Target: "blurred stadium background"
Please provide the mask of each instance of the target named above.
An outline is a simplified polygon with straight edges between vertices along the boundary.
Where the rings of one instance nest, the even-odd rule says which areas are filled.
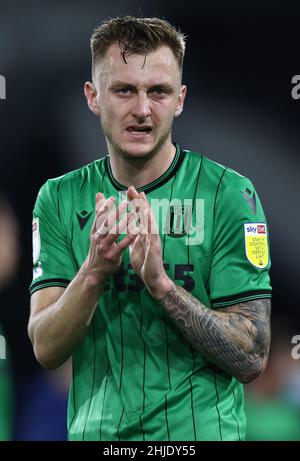
[[[246,387],[246,404],[249,440],[300,440],[300,361],[291,358],[292,337],[300,333],[299,287],[300,233],[299,195],[300,149],[300,101],[291,97],[292,77],[300,72],[298,40],[299,42],[300,3],[271,0],[191,0],[186,3],[151,0],[146,2],[134,0],[107,2],[103,0],[50,2],[18,1],[4,2],[0,0],[0,74],[6,77],[6,100],[0,100],[0,196],[0,321],[2,334],[6,338],[7,360],[0,360],[0,440],[62,440],[66,438],[65,417],[70,365],[55,372],[46,372],[36,363],[26,331],[29,309],[28,287],[31,280],[31,213],[38,190],[48,177],[55,177],[104,155],[106,148],[98,123],[86,106],[82,84],[90,78],[89,38],[92,30],[105,18],[126,14],[164,17],[179,27],[188,36],[184,75],[184,81],[189,87],[184,113],[175,124],[174,138],[182,147],[197,150],[249,177],[254,183],[262,201],[269,225],[271,240],[273,298],[272,345],[270,361],[266,373]]]

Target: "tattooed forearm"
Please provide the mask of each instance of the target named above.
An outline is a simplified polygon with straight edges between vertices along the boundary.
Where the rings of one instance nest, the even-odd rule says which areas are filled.
[[[209,309],[184,289],[174,284],[174,288],[160,301],[166,309],[173,320],[189,342],[205,357],[236,377],[242,382],[248,382],[255,378],[266,366],[269,351],[270,339],[270,327],[269,323],[271,306],[269,299],[260,299],[242,303],[225,308],[216,310]]]

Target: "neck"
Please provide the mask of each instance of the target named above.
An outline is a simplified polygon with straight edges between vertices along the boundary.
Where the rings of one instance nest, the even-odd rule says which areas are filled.
[[[160,177],[170,166],[174,158],[176,151],[175,147],[169,139],[157,152],[151,153],[144,157],[140,158],[125,156],[121,156],[112,149],[109,149],[111,170],[114,177],[119,183],[127,187],[132,185],[136,188],[140,188],[150,183]]]

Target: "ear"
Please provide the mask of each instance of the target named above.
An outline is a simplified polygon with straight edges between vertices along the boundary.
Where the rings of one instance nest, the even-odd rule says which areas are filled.
[[[177,103],[175,113],[175,117],[178,117],[181,113],[183,111],[183,107],[186,94],[187,90],[187,86],[185,85],[181,85],[181,87],[180,94],[179,94]]]
[[[96,88],[94,84],[89,81],[84,84],[84,90],[85,96],[87,100],[87,103],[90,109],[96,116],[100,116],[100,110],[97,97],[97,92]]]

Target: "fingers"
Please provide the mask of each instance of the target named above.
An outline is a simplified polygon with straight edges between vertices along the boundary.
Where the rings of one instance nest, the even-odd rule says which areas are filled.
[[[125,229],[131,221],[129,218],[134,215],[133,211],[127,213],[120,219],[124,211],[126,211],[128,207],[128,202],[125,198],[116,208],[115,206],[115,201],[114,197],[110,197],[103,205],[99,210],[96,216],[94,224],[93,229],[92,229],[96,239],[100,236],[111,236],[113,237],[107,238],[107,242],[111,243],[116,240]]]
[[[140,200],[146,201],[149,206],[149,203],[144,192],[137,192],[137,191],[134,186],[131,185],[127,190],[127,197],[129,201],[135,203],[139,203],[139,199]],[[144,202],[143,203],[144,205]]]
[[[115,198],[113,197],[109,197],[100,207],[97,212],[94,221],[91,232],[94,233],[101,227],[107,216],[109,212],[113,207],[115,203]],[[99,202],[102,202],[102,199],[99,199]]]
[[[128,202],[125,198],[119,205],[116,209],[115,220],[116,222],[122,214],[128,207]]]
[[[105,203],[106,199],[103,193],[100,192],[96,194],[95,199],[96,202],[95,207],[95,213],[96,215],[98,211],[104,203]]]
[[[130,186],[127,191],[127,200],[123,200],[116,208],[115,203],[116,201],[114,197],[109,197],[107,200],[102,192],[96,195],[96,209],[98,209],[92,228],[92,233],[97,241],[101,235],[102,244],[111,246],[123,232],[127,228],[126,233],[134,235],[139,234],[143,238],[144,236],[158,233],[158,230],[153,212],[144,192],[137,192],[134,186]],[[132,212],[126,214],[120,219],[123,213],[128,207],[133,209],[135,219],[131,219]],[[123,243],[127,246],[132,237],[130,237]],[[132,229],[128,228],[133,225]],[[104,243],[104,237],[106,241]]]
[[[96,204],[99,200],[104,199],[105,199],[105,197],[103,193],[102,192],[98,192],[95,197],[96,201]]]
[[[139,234],[139,230],[135,222],[136,215],[134,213],[130,213],[130,215],[128,219],[128,228],[127,235],[117,244],[115,248],[118,255],[119,255],[128,247],[133,243]]]
[[[157,224],[154,213],[148,201],[145,193],[141,192],[140,196],[143,201],[144,199],[144,204],[147,215],[147,223],[145,223],[145,226],[148,231],[148,233],[153,234],[159,234],[159,230]]]
[[[138,215],[139,233],[143,235],[148,234],[147,215],[147,209],[143,207],[142,207],[137,211]]]
[[[139,198],[139,194],[133,185],[132,185],[128,187],[127,192],[127,196],[128,200],[133,200]]]
[[[123,200],[118,206],[118,207],[113,206],[109,208],[107,212],[99,219],[100,230],[100,234],[104,235],[113,233],[114,234],[119,233],[118,228],[119,225],[118,220],[125,210],[127,210],[128,204],[127,200]]]
[[[122,227],[120,230],[120,235],[124,230],[126,234],[126,235],[123,240],[118,243],[118,245],[122,248],[123,246],[122,241],[128,237],[126,236],[136,236],[139,234],[139,230],[136,224],[136,215],[134,212],[130,212],[127,216],[124,217],[124,223],[122,223]],[[127,217],[127,222],[126,220]]]
[[[94,231],[98,230],[105,221],[111,214],[111,219],[117,220],[127,206],[127,202],[125,199],[116,209],[115,215],[111,212],[114,208],[115,202],[115,198],[110,196],[107,200],[102,192],[96,194],[95,218],[94,223],[95,224],[92,229]],[[106,225],[109,223],[106,221]]]
[[[139,233],[142,234],[148,234],[148,226],[147,211],[150,207],[149,203],[144,192],[138,192],[132,184],[127,191],[127,197],[129,201],[131,209],[132,209],[137,213],[138,217]]]
[[[151,235],[158,234],[159,232],[154,213],[148,201],[144,192],[143,191],[140,195],[140,199],[143,202],[140,209],[139,213],[140,229],[140,233],[145,234]]]
[[[116,251],[119,256],[127,247],[128,247],[132,244],[137,237],[138,234],[132,234],[130,233],[116,245]]]
[[[136,227],[134,224],[135,213],[133,212],[129,212],[124,215],[121,220],[108,229],[107,235],[105,239],[107,244],[111,245],[123,232],[124,231],[127,233],[132,232],[132,230]],[[138,233],[138,229],[136,228],[135,232]]]
[[[98,230],[94,238],[100,243],[101,242],[102,251],[107,251],[113,248],[113,256],[119,256],[123,252],[126,247],[130,245],[137,236],[138,234],[138,229],[135,223],[136,216],[134,212],[130,212],[125,214],[120,221],[114,225],[106,235],[101,234],[101,229]],[[127,235],[117,244],[115,243],[117,239],[121,234],[125,230]]]
[[[148,211],[148,232],[153,235],[155,234],[159,234],[159,232],[155,217],[153,212],[151,208],[149,208]]]
[[[144,204],[140,197],[140,193],[138,193],[134,187],[135,186],[130,186],[127,191],[127,198],[129,202],[129,209],[134,211],[138,213]]]
[[[114,197],[109,197],[107,200],[101,192],[96,195],[96,214],[92,228],[92,232],[96,232],[102,227],[101,233],[104,235],[108,233],[118,220],[121,215],[128,208],[128,202],[125,198],[116,208],[115,205],[116,201]]]

